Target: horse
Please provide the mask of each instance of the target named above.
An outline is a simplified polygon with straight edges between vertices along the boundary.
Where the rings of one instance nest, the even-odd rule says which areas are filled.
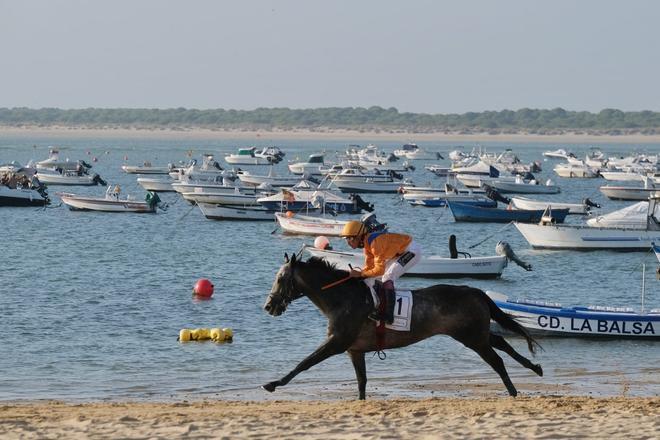
[[[261,387],[270,392],[289,383],[295,376],[332,356],[347,352],[356,372],[359,400],[365,400],[367,379],[364,353],[407,346],[438,334],[448,335],[474,351],[497,372],[512,397],[517,396],[517,391],[509,377],[502,359],[493,349],[504,351],[523,366],[542,376],[543,371],[541,366],[532,362],[514,350],[502,336],[491,333],[490,324],[491,318],[505,329],[525,338],[530,352],[534,354],[537,343],[521,325],[499,308],[482,290],[466,286],[438,285],[412,291],[413,297],[412,319],[409,333],[386,329],[384,335],[378,335],[375,323],[367,317],[374,307],[369,287],[359,278],[348,278],[348,273],[319,258],[313,257],[304,262],[294,253],[290,259],[285,253],[285,263],[280,267],[264,306],[265,311],[274,317],[283,314],[290,303],[306,295],[328,320],[327,338],[318,348],[281,379],[267,383]]]

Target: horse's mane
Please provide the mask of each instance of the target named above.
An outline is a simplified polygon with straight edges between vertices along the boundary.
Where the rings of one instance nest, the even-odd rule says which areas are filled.
[[[336,268],[336,264],[328,262],[328,261],[321,257],[316,257],[311,257],[305,262],[310,268],[320,270],[325,272],[329,272],[340,271]]]

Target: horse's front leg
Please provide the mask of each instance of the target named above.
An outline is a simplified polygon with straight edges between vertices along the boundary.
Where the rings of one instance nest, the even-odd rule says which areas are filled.
[[[283,386],[287,384],[297,375],[301,372],[306,370],[330,357],[341,353],[347,350],[351,343],[332,335],[331,335],[310,355],[301,362],[290,372],[279,380],[270,382],[261,387],[267,391],[272,392],[279,386]]]
[[[356,351],[348,351],[349,355],[354,367],[358,384],[359,396],[359,400],[365,400],[366,396],[366,389],[367,379],[366,372],[365,353]]]

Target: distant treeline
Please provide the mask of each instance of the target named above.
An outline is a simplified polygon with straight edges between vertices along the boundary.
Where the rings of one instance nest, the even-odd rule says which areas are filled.
[[[201,110],[181,108],[169,109],[104,109],[100,108],[72,109],[44,108],[40,109],[20,108],[0,108],[0,125],[11,126],[64,126],[85,127],[184,128],[197,127],[223,129],[307,129],[334,128],[364,130],[401,130],[411,132],[475,132],[508,133],[524,131],[532,133],[581,132],[605,132],[609,134],[622,134],[632,132],[648,134],[660,133],[660,112],[647,111],[627,112],[614,109],[605,109],[597,113],[569,111],[559,108],[549,110],[529,109],[476,112],[457,114],[430,114],[399,112],[395,107],[385,108],[376,106],[368,108],[324,108],[312,109],[260,108],[253,110],[227,110],[221,109]]]

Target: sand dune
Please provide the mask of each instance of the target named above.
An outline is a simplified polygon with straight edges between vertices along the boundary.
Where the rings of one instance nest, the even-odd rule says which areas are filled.
[[[445,398],[416,400],[329,401],[288,401],[256,402],[214,401],[167,403],[106,403],[68,404],[56,402],[21,404],[5,404],[0,407],[0,437],[4,439],[23,438],[306,438],[333,439],[376,438],[593,438],[656,438],[660,433],[660,398],[606,398],[566,397],[496,398],[472,399]]]

